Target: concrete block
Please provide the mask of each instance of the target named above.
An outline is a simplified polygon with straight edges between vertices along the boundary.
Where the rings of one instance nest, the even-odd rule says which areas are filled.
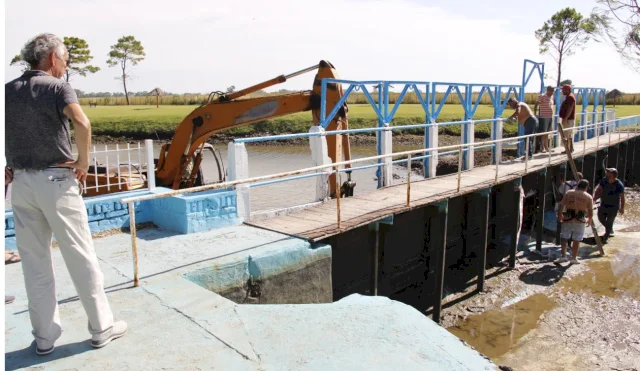
[[[319,166],[331,164],[331,159],[328,155],[328,151],[326,137],[324,135],[318,136],[310,137],[309,142],[314,166]],[[323,201],[329,198],[330,189],[328,184],[329,178],[329,174],[325,174],[316,178],[316,201]],[[309,131],[309,133],[323,133],[325,132],[323,128],[319,126],[312,126]],[[326,170],[319,170],[318,173],[326,173]]]
[[[88,218],[89,222],[101,220],[105,218],[105,214],[103,213],[98,214],[88,215]]]
[[[105,216],[107,217],[105,218],[113,218],[125,215],[128,215],[128,210],[121,210],[117,211],[107,212]]]
[[[102,213],[102,205],[100,204],[95,204],[94,207],[94,212],[95,214],[99,214]]]
[[[425,176],[429,178],[435,177],[439,158],[439,155],[437,151],[427,153],[430,157],[425,160],[426,169]],[[426,148],[438,148],[438,126],[436,121],[432,121],[433,126],[429,126],[427,129],[426,142],[425,144]]]
[[[382,162],[384,163],[381,170],[382,178],[382,186],[384,187],[393,185],[393,176],[392,157],[385,157]],[[380,133],[381,143],[382,155],[390,154],[393,152],[392,145],[392,132],[387,123],[385,123],[385,130]]]

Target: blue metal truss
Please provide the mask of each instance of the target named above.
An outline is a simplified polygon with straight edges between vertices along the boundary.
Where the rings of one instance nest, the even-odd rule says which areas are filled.
[[[498,130],[498,124],[496,120],[502,116],[506,108],[508,98],[513,96],[524,102],[526,87],[537,70],[540,80],[540,94],[544,93],[544,63],[537,62],[526,59],[524,61],[521,85],[476,84],[449,82],[401,81],[384,81],[380,80],[364,81],[358,81],[324,78],[321,83],[321,93],[320,126],[326,129],[337,113],[339,109],[347,100],[350,94],[356,91],[361,91],[378,118],[378,127],[382,129],[386,125],[390,125],[400,105],[408,93],[414,92],[425,114],[425,124],[420,126],[425,128],[425,148],[428,148],[430,127],[436,122],[448,97],[453,93],[458,96],[464,111],[464,118],[461,124],[462,140],[465,144],[471,142],[464,125],[469,125],[469,121],[473,119],[483,97],[488,94],[494,109],[492,139],[496,139],[495,134]],[[582,113],[586,112],[590,101],[594,102],[592,117],[595,121],[597,108],[601,103],[603,112],[606,104],[605,95],[605,89],[597,88],[575,88],[577,103],[581,98],[583,106]],[[327,113],[326,93],[328,84],[341,84],[345,87],[343,95],[331,111]],[[389,103],[389,89],[392,85],[401,88],[400,93],[394,104]],[[562,99],[561,90],[557,88],[555,98],[557,115]],[[520,156],[524,154],[524,140],[519,140],[517,152]],[[437,103],[437,89],[446,87],[442,99]],[[372,95],[366,86],[377,87],[377,101]],[[424,159],[424,167],[428,168],[431,155],[426,155]],[[465,149],[463,153],[463,160],[465,165],[469,149]],[[497,157],[496,146],[492,146],[494,163]],[[518,126],[518,135],[524,135],[524,127]],[[380,139],[376,150],[380,156],[382,151]],[[381,187],[381,170],[378,166],[377,175]],[[477,98],[473,98],[474,88],[477,92]],[[594,134],[590,131],[587,135],[590,137]],[[424,94],[419,90],[424,87]],[[603,122],[606,116],[602,113]],[[376,133],[380,137],[380,130]]]

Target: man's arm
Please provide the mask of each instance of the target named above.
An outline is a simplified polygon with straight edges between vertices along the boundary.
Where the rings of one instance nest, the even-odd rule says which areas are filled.
[[[515,118],[519,114],[520,110],[520,106],[518,105],[515,110],[513,114],[508,118],[511,119]]]
[[[596,200],[598,200],[601,196],[602,192],[602,188],[600,184],[599,183],[595,190],[593,199]]]
[[[65,106],[63,112],[72,122],[75,133],[75,139],[78,150],[78,159],[73,163],[68,165],[76,170],[76,174],[79,181],[83,182],[86,180],[89,163],[89,153],[91,142],[91,125],[89,120],[83,111],[80,105],[76,103],[72,103]]]
[[[558,220],[561,222],[563,221],[563,214],[566,203],[567,197],[563,197],[559,204],[557,215]]]
[[[539,96],[534,106],[533,112],[534,114],[535,115],[538,109],[540,102],[540,98],[541,100],[540,96]]]
[[[593,222],[593,200],[590,196],[589,198],[588,209],[588,216],[587,225],[591,225]]]
[[[574,102],[571,104],[567,106],[569,106],[565,115],[563,118],[563,123],[567,121],[569,117],[573,112],[575,109],[576,104],[575,103],[575,99]]]

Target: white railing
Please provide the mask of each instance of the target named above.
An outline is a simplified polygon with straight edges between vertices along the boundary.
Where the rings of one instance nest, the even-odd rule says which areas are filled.
[[[410,172],[412,156],[436,152],[444,150],[454,150],[458,151],[457,193],[461,192],[461,184],[462,170],[461,161],[463,150],[483,145],[503,143],[517,139],[526,141],[524,174],[528,173],[528,160],[529,138],[533,138],[557,133],[553,130],[548,132],[525,135],[514,138],[507,138],[483,142],[475,142],[432,148],[426,148],[355,159],[275,174],[244,179],[240,179],[190,188],[180,189],[158,194],[153,194],[123,198],[120,202],[128,204],[133,255],[134,275],[134,287],[139,285],[135,216],[135,203],[147,200],[156,199],[197,192],[235,187],[277,179],[296,178],[301,174],[322,171],[328,174],[336,174],[336,189],[339,190],[341,181],[340,172],[340,167],[360,162],[390,158],[397,156],[407,156],[406,161]],[[612,135],[616,130],[626,126],[631,126],[635,129],[623,132],[628,137],[638,135],[638,130],[640,123],[640,116],[631,116],[612,120],[607,120],[586,125],[580,128],[568,128],[563,130],[565,135],[581,129],[595,128],[595,133],[598,134],[602,128],[606,129],[608,145],[611,145]],[[336,191],[336,214],[337,228],[341,229],[341,217],[340,192]],[[406,189],[407,194],[406,204],[409,208],[411,201],[411,182],[409,178]],[[495,183],[499,183],[499,173],[500,161],[495,163]],[[596,136],[596,149],[600,148],[600,137],[605,134]],[[618,130],[618,140],[622,140],[623,130]],[[549,166],[551,163],[551,151],[547,153]],[[586,141],[585,139],[582,153],[586,155]]]
[[[114,190],[119,191],[126,189],[142,188],[146,182],[146,189],[151,190],[155,188],[155,173],[153,140],[145,140],[144,145],[139,142],[134,144],[94,145],[89,153],[90,163],[90,171],[87,179],[83,185],[83,193],[87,194],[89,190],[94,190],[98,193],[105,190],[105,193],[110,193]],[[98,174],[98,167],[105,168],[105,173]],[[146,171],[146,180],[141,176]],[[137,181],[134,181],[136,173],[138,176]],[[77,157],[77,153],[73,153],[74,157]],[[94,185],[87,185],[88,182]],[[112,181],[114,177],[116,181]]]

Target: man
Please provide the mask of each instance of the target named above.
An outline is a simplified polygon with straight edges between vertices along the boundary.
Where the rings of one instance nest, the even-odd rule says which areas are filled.
[[[574,151],[573,142],[573,128],[575,125],[575,113],[576,103],[575,96],[572,94],[570,85],[566,84],[562,86],[562,93],[565,97],[565,98],[561,105],[559,114],[561,122],[561,127],[557,128],[560,132],[561,138],[563,138],[565,143],[565,151],[561,152],[565,154],[567,150],[572,152]],[[563,132],[562,129],[567,130]]]
[[[567,192],[576,188],[579,182],[575,180],[571,180],[563,181],[561,177],[560,181],[560,185],[558,188],[559,197],[558,198],[560,202],[564,196]],[[582,179],[584,175],[580,172],[577,173],[578,179]],[[557,207],[558,207],[559,207],[559,203],[558,201]],[[558,210],[556,207],[556,211],[559,211]]]
[[[558,220],[562,223],[561,232],[561,258],[556,261],[560,263],[568,261],[566,256],[568,240],[572,239],[572,257],[570,261],[571,264],[579,264],[577,257],[580,242],[583,238],[585,226],[592,223],[593,211],[593,198],[586,192],[589,185],[588,180],[583,179],[579,181],[575,190],[569,190],[564,196],[560,204],[558,212]]]
[[[512,119],[517,116],[519,123],[519,125],[524,126],[524,135],[534,134],[536,129],[538,125],[538,122],[531,109],[527,104],[523,102],[519,102],[514,98],[509,98],[508,103],[511,108],[515,110],[514,113],[507,119]],[[533,154],[534,145],[534,137],[529,137],[529,154],[530,158]]]
[[[80,300],[87,314],[92,346],[98,348],[125,334],[127,327],[124,321],[115,322],[104,290],[103,277],[93,245],[85,205],[80,193],[80,183],[87,178],[91,129],[90,122],[80,107],[74,89],[61,79],[67,69],[69,56],[61,38],[51,34],[41,34],[26,44],[21,55],[23,60],[30,64],[31,70],[5,85],[6,152],[7,166],[13,169],[12,201],[17,246],[22,262],[30,317],[38,355],[53,353],[55,341],[61,336],[61,327],[55,290],[55,283],[51,251],[52,232],[56,238]],[[78,160],[72,157],[69,118],[73,125],[78,152]]]
[[[539,121],[538,132],[541,133],[552,131],[553,113],[553,97],[555,90],[551,85],[546,88],[546,93],[539,96],[534,106],[534,112],[538,112],[539,107]],[[542,154],[548,152],[549,148],[548,144],[549,140],[548,135],[541,136]]]
[[[625,205],[625,188],[622,182],[617,178],[618,174],[617,169],[613,168],[606,168],[606,178],[600,182],[595,191],[595,200],[601,199],[600,205],[598,209],[598,219],[605,228],[605,234],[602,242],[606,243],[609,238],[613,236],[613,225],[618,212],[623,216]]]

